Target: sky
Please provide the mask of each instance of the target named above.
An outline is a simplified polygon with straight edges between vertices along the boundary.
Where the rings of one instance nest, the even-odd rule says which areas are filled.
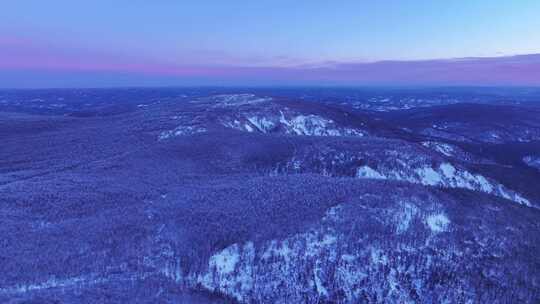
[[[0,3],[0,87],[78,87],[218,85],[511,85],[540,85],[540,0],[472,0],[437,1],[417,0],[344,0],[340,1],[304,0],[291,1],[277,0],[182,1],[178,0],[102,0],[84,1],[62,0],[17,0]]]

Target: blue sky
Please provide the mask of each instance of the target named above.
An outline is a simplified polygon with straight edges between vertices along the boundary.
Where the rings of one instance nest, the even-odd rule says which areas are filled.
[[[150,72],[159,74],[185,66],[206,68],[197,73],[206,74],[209,68],[234,67],[319,67],[337,63],[354,63],[387,60],[411,61],[468,57],[491,57],[540,53],[540,1],[525,0],[521,1],[482,0],[460,1],[320,1],[265,1],[228,1],[118,0],[112,1],[18,0],[2,3],[0,23],[0,81],[13,70],[19,75],[24,71],[32,70],[28,77],[36,77],[36,71],[65,72],[84,74],[85,70],[112,70],[133,75]],[[189,74],[181,73],[184,78],[189,78]],[[76,62],[85,62],[78,67]]]

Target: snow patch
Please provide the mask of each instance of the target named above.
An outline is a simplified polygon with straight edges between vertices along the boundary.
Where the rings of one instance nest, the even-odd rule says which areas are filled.
[[[442,213],[438,213],[440,214],[434,214],[427,217],[425,222],[426,224],[432,232],[437,233],[447,231],[450,221],[446,215]]]
[[[212,256],[209,262],[210,266],[216,269],[219,273],[226,274],[230,273],[234,271],[237,263],[238,263],[239,259],[238,245],[235,244],[225,249],[217,254]]]
[[[161,132],[158,138],[158,140],[164,140],[173,137],[186,135],[190,135],[207,132],[207,129],[203,127],[197,126],[179,126],[175,128],[176,129]]]
[[[209,290],[213,291],[218,290],[233,297],[239,302],[243,302],[245,295],[252,290],[254,282],[253,266],[255,255],[255,250],[253,242],[248,242],[241,246],[234,244],[226,248],[210,257],[208,272],[198,277],[197,282]]]
[[[247,120],[261,132],[266,133],[271,130],[275,127],[275,122],[265,117],[262,117],[255,116],[251,117],[248,117]]]
[[[356,177],[361,178],[381,179],[386,179],[386,176],[385,176],[377,171],[368,166],[363,166],[359,168],[358,168],[356,173]]]
[[[419,175],[421,183],[427,185],[435,186],[436,185],[440,185],[442,182],[441,175],[431,167],[423,167],[415,170],[415,172]]]
[[[402,208],[398,209],[398,212],[394,215],[394,219],[396,224],[396,233],[399,234],[406,232],[409,228],[413,220],[418,212],[418,208],[414,205],[406,202],[402,204]]]
[[[422,145],[435,151],[439,153],[449,157],[453,156],[455,151],[453,147],[454,146],[452,146],[448,144],[437,142],[422,142]]]

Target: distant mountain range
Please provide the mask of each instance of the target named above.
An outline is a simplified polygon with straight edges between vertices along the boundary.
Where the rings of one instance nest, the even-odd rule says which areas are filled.
[[[39,54],[13,51],[0,59],[0,85],[4,88],[38,88],[61,87],[75,88],[83,86],[90,87],[153,86],[281,86],[460,86],[540,86],[540,54],[531,54],[510,56],[454,58],[419,60],[393,60],[366,62],[349,61],[345,62],[333,61],[310,64],[281,66],[265,65],[250,66],[234,65],[182,65],[136,62],[121,63],[116,59],[108,59],[103,62],[88,63],[77,59],[65,58],[62,53],[48,60],[41,60]]]

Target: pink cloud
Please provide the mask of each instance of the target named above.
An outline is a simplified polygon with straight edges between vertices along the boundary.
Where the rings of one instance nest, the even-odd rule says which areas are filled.
[[[530,55],[484,58],[468,58],[441,60],[399,61],[384,61],[367,63],[351,62],[328,62],[317,64],[292,66],[292,61],[287,58],[280,58],[282,64],[267,66],[256,66],[260,64],[269,64],[263,60],[249,65],[198,64],[194,65],[167,64],[146,58],[121,54],[112,54],[80,48],[63,48],[35,43],[14,37],[0,36],[0,70],[27,70],[87,72],[106,72],[178,77],[183,78],[196,77],[242,83],[257,81],[262,84],[266,82],[290,84],[376,85],[540,85],[540,55]],[[282,65],[285,61],[289,65]]]

